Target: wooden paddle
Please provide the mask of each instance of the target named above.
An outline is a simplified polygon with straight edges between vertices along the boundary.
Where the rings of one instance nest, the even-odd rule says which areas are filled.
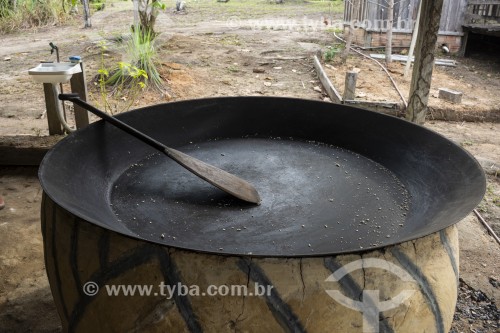
[[[78,94],[70,93],[72,94],[59,94],[59,100],[67,100],[72,102],[91,112],[104,120],[162,152],[182,166],[204,180],[222,190],[240,199],[251,203],[260,204],[261,200],[259,194],[252,184],[236,176],[181,152],[175,149],[166,146],[145,134],[100,110],[80,99]]]

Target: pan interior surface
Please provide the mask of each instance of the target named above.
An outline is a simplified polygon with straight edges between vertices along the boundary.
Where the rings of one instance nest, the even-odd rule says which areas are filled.
[[[343,249],[352,248],[367,249],[381,245],[405,230],[405,217],[410,205],[408,192],[394,174],[374,161],[340,148],[315,142],[303,142],[293,140],[247,138],[211,141],[180,147],[182,151],[244,178],[252,183],[260,193],[263,202],[258,207],[233,198],[191,174],[161,154],[154,154],[130,166],[115,182],[111,194],[112,207],[119,221],[145,239],[207,252],[223,252],[262,255],[273,253],[277,255],[305,255],[330,253],[333,247]]]

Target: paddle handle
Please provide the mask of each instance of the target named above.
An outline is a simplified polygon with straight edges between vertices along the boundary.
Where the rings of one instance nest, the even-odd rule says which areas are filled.
[[[67,100],[72,102],[91,112],[99,117],[149,145],[159,150],[191,172],[209,183],[234,196],[248,202],[259,204],[261,200],[257,191],[253,185],[242,179],[225,171],[164,145],[132,127],[92,106],[79,98],[78,94],[59,94],[59,100]]]
[[[59,94],[59,100],[67,100],[72,102],[87,110],[95,115],[117,127],[147,144],[159,150],[160,151],[168,154],[168,147],[156,140],[141,132],[121,121],[113,117],[80,99],[78,94],[74,93],[70,93],[66,94]]]

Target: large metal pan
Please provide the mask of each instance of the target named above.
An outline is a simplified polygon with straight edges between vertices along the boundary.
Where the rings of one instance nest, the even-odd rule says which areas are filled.
[[[459,221],[479,203],[485,191],[485,177],[477,161],[459,146],[432,131],[397,118],[355,108],[321,102],[287,98],[235,97],[184,101],[153,106],[118,115],[118,118],[159,141],[244,178],[256,187],[262,198],[261,206],[248,205],[205,183],[133,137],[101,121],[70,135],[47,154],[40,167],[39,176],[44,191],[53,201],[71,213],[98,226],[131,237],[172,247],[211,253],[273,257],[302,257],[365,251],[418,238],[443,229]]]

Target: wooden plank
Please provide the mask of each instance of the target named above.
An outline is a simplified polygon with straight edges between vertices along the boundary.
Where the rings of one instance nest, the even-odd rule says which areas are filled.
[[[393,12],[394,12],[393,19],[393,29],[398,27],[399,14],[401,5],[401,2],[396,0],[394,3]]]
[[[448,17],[448,13],[450,2],[450,0],[445,0],[443,3],[443,5],[441,13],[440,25],[439,30],[447,30],[447,25],[446,21]]]
[[[401,24],[401,22],[405,19],[403,14],[405,7],[406,3],[407,2],[402,0],[399,4],[398,2],[398,8],[397,13],[395,10],[397,17],[397,23],[394,30],[403,28],[402,27]]]
[[[463,36],[463,32],[451,31],[441,31],[440,29],[439,34],[439,35],[458,36]],[[395,29],[394,28],[393,33],[405,33],[410,34],[413,32],[413,28],[412,30],[408,29]],[[386,29],[381,30],[377,29],[365,29],[366,31],[371,32],[384,32],[385,30]]]
[[[349,105],[365,109],[377,112],[391,115],[400,117],[404,115],[403,106],[396,102],[376,102],[370,101],[356,100],[354,101],[344,101],[344,105]]]
[[[440,26],[440,33],[446,32],[461,33],[462,29],[463,16],[467,6],[467,0],[446,0],[443,5]],[[363,5],[359,13],[359,18],[361,21],[365,20],[369,21],[371,26],[364,30],[371,31],[382,32],[386,31],[386,27],[375,25],[375,23],[379,24],[387,19],[387,12],[385,0],[370,0],[372,1],[362,0]],[[401,27],[403,21],[416,20],[417,9],[420,2],[419,0],[402,0],[395,2],[395,12],[396,19],[393,24],[394,32],[405,32],[412,33],[413,27]],[[349,1],[346,1],[346,8],[350,8]],[[346,11],[345,16],[350,15]],[[356,19],[358,15],[350,19]],[[485,17],[481,16],[482,20]]]
[[[415,20],[416,20],[417,10],[417,3],[413,1],[410,1],[408,5],[408,19]],[[411,29],[412,31],[414,30],[412,29]]]
[[[436,65],[446,66],[455,67],[456,65],[456,61],[451,59],[436,59],[435,62]],[[395,54],[392,57],[394,61],[407,62],[408,60],[408,56]],[[371,57],[375,59],[380,59],[384,60],[386,55],[382,54],[370,54],[370,58]],[[414,57],[412,57],[412,62],[414,61]]]
[[[409,60],[413,58],[419,28],[419,23],[421,16],[421,3],[419,3],[419,6],[415,23],[414,32],[413,30],[410,46],[409,52],[408,54],[404,72],[404,77],[408,79],[409,75],[411,64],[413,60]]]
[[[361,12],[360,17],[360,21],[364,21],[366,17],[367,7],[368,2],[366,1],[361,1],[362,8],[361,9],[360,14]]]
[[[349,1],[345,1],[344,4],[344,22],[349,22],[350,20],[350,3]]]
[[[387,22],[388,18],[387,12],[387,8],[383,8],[387,6],[387,4],[384,2],[380,4],[383,5],[378,7],[379,11],[378,18],[384,22]],[[384,28],[385,28],[385,24],[381,27]],[[379,2],[380,3],[380,1],[383,1],[383,0],[379,0]]]
[[[401,105],[397,102],[386,101],[382,102],[373,101],[359,100],[344,100],[344,104],[349,104],[368,107],[373,107],[390,109],[399,110],[401,109]]]
[[[324,70],[317,56],[314,56],[314,66],[318,75],[319,79],[328,95],[333,102],[338,103],[342,103],[342,98],[329,79]]]
[[[455,30],[459,32],[463,32],[463,30],[462,26],[464,22],[465,14],[467,6],[467,0],[459,0],[460,3],[458,7],[457,6],[457,11],[456,15],[457,17],[456,28]]]
[[[494,20],[495,18],[489,18],[479,14],[467,13],[466,12],[465,16],[469,23],[472,20],[478,20],[482,21],[489,20]],[[495,19],[497,19],[498,22],[498,18]]]
[[[469,5],[485,5],[483,4],[490,5],[500,5],[500,1],[498,0],[483,0],[485,1],[477,0],[471,0],[467,1]]]
[[[455,29],[455,24],[458,17],[454,16],[458,3],[456,0],[452,1],[447,0],[448,5],[448,9],[446,13],[446,25],[444,26],[447,28],[442,30],[450,31],[454,31]]]
[[[85,74],[84,67],[83,63],[80,64],[82,71],[81,73],[77,73],[73,75],[70,81],[71,85],[71,89],[72,93],[78,93],[81,99],[85,101],[87,100],[87,91]],[[87,110],[75,104],[74,103],[74,108],[76,128],[80,129],[89,125],[89,118]]]
[[[371,2],[368,2],[367,5],[367,10],[366,19],[372,24],[372,28],[376,15],[376,5]]]
[[[53,90],[53,85],[49,83],[43,83],[46,106],[49,131],[49,135],[56,135],[63,134],[63,129],[56,112],[56,103],[60,103],[60,101],[56,99],[55,94]]]
[[[469,35],[469,31],[466,29],[464,29],[464,35],[462,39],[460,49],[458,53],[459,56],[464,57],[466,52],[468,40]]]

